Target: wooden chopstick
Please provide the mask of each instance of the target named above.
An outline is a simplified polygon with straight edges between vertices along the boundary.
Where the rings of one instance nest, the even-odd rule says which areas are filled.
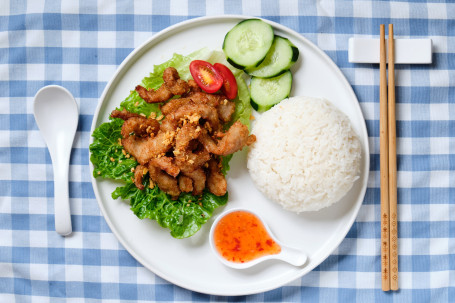
[[[395,59],[394,52],[394,45],[393,24],[389,24],[388,41],[388,142],[389,176],[389,212],[390,216],[389,218],[390,224],[389,229],[390,235],[390,241],[389,245],[390,249],[390,290],[398,290],[398,249],[397,216],[397,180],[396,147],[396,127],[395,104],[395,72],[394,63]]]
[[[385,27],[383,23],[380,26],[380,165],[381,209],[381,266],[382,290],[386,291],[390,290],[390,277],[389,254],[389,216],[388,169],[388,129],[387,86],[386,63],[385,32]]]
[[[394,290],[398,290],[398,240],[397,223],[398,219],[397,214],[397,176],[396,153],[396,142],[395,87],[395,68],[394,64],[395,58],[393,25],[389,23],[388,52],[388,61],[387,58],[385,44],[385,27],[382,23],[380,26],[380,174],[381,196],[381,273],[382,287],[383,291]],[[387,63],[388,65],[388,84],[387,81]]]

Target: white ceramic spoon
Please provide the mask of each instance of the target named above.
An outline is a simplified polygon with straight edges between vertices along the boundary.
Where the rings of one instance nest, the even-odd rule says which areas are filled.
[[[57,85],[50,85],[39,90],[35,96],[34,105],[34,114],[36,122],[46,143],[49,150],[53,166],[54,182],[54,206],[55,228],[58,233],[63,236],[71,234],[72,230],[69,197],[68,180],[70,155],[73,142],[77,127],[79,113],[77,104],[74,98],[69,91],[62,87]]]
[[[248,268],[255,265],[267,260],[274,259],[282,260],[295,266],[301,266],[305,264],[307,260],[307,255],[300,249],[288,246],[284,244],[275,237],[264,220],[256,213],[250,210],[237,208],[235,208],[227,211],[218,216],[211,227],[209,239],[212,250],[218,259],[224,264],[232,268],[239,269],[243,269]],[[277,254],[264,256],[245,263],[238,263],[229,261],[221,256],[218,252],[215,246],[214,241],[214,232],[217,225],[223,217],[231,213],[238,211],[243,211],[248,212],[256,216],[263,224],[267,232],[270,236],[277,244],[281,246],[281,252]]]

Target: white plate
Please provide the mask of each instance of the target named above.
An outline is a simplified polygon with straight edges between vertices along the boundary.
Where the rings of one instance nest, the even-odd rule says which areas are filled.
[[[274,289],[306,274],[326,259],[344,238],[355,220],[366,190],[369,167],[368,138],[364,119],[354,92],[342,73],[329,57],[301,35],[279,24],[267,21],[273,25],[276,34],[289,38],[300,50],[300,58],[293,68],[294,79],[292,96],[303,95],[327,98],[349,117],[362,143],[362,157],[361,175],[347,196],[333,206],[323,210],[299,215],[283,210],[278,205],[264,197],[255,187],[246,169],[246,155],[244,151],[235,155],[231,162],[231,169],[227,175],[229,198],[228,205],[215,211],[214,218],[225,209],[237,207],[253,209],[265,219],[273,232],[283,243],[302,248],[307,252],[309,260],[305,266],[297,267],[278,261],[265,262],[248,270],[235,270],[220,263],[210,249],[208,235],[213,218],[193,237],[181,240],[172,238],[168,230],[160,227],[155,221],[138,219],[130,210],[127,202],[111,199],[111,193],[119,183],[92,178],[93,188],[103,214],[112,231],[130,254],[146,267],[161,277],[179,286],[202,293],[218,295],[246,295]],[[203,47],[221,49],[224,35],[245,16],[219,16],[193,19],[167,28],[133,51],[120,66],[104,91],[94,117],[91,131],[102,123],[108,121],[109,114],[152,69],[154,64],[159,64],[171,58],[173,53],[188,54]],[[90,164],[91,173],[94,167]]]

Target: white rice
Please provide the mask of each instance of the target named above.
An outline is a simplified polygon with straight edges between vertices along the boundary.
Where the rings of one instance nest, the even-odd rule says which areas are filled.
[[[295,97],[284,100],[265,113],[255,121],[252,132],[256,135],[257,140],[252,146],[248,155],[248,167],[251,177],[257,186],[266,196],[282,205],[284,209],[296,212],[309,211],[315,211],[329,206],[338,201],[352,188],[353,184],[359,177],[361,154],[361,147],[359,139],[352,127],[348,117],[326,100],[322,99],[306,97]]]

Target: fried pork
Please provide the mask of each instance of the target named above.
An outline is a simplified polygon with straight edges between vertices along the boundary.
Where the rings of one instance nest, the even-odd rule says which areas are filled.
[[[175,199],[183,192],[190,192],[194,195],[201,195],[206,188],[215,195],[221,196],[225,194],[227,189],[226,179],[221,172],[221,164],[220,155],[230,155],[255,141],[254,135],[250,135],[247,127],[237,120],[227,131],[223,133],[223,125],[230,121],[235,109],[235,103],[227,100],[224,95],[208,94],[202,91],[193,80],[186,82],[180,78],[176,69],[171,67],[165,70],[163,76],[164,83],[157,91],[149,90],[141,86],[137,86],[136,90],[141,98],[150,103],[164,103],[161,107],[161,111],[165,116],[164,120],[144,117],[124,110],[120,111],[114,110],[110,115],[125,120],[121,130],[122,138],[121,142],[126,152],[135,157],[139,164],[135,169],[134,182],[139,189],[144,189],[143,180],[144,175],[148,173],[152,183]]]

